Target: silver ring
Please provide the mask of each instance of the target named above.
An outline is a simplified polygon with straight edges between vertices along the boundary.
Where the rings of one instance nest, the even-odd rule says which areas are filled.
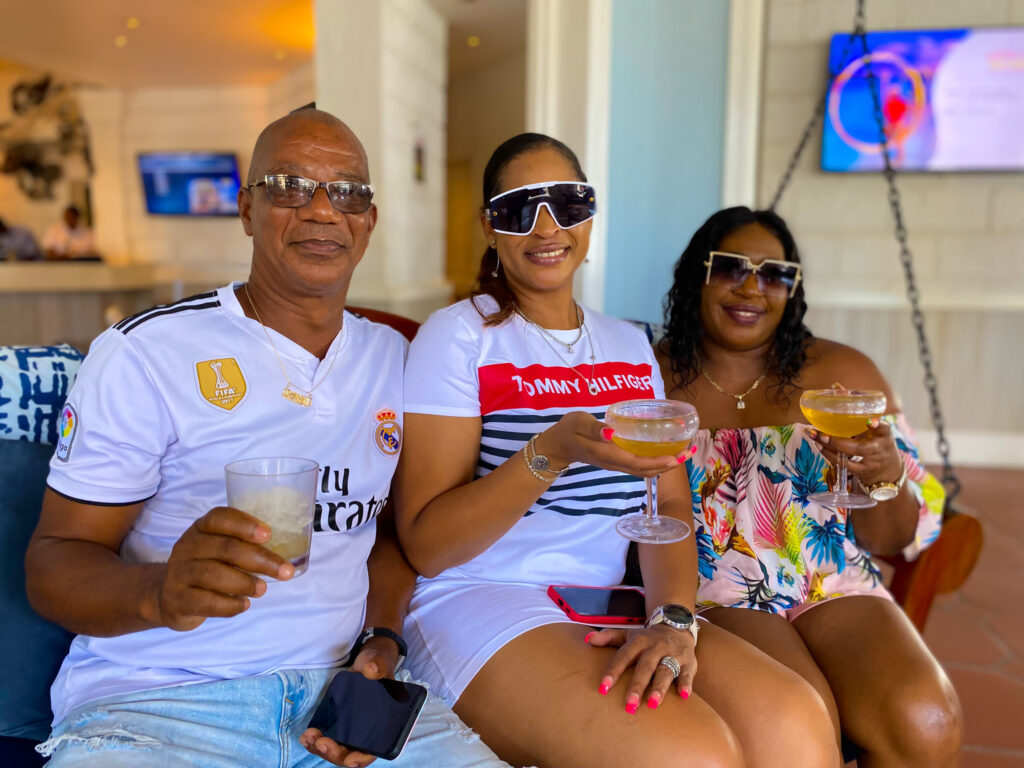
[[[673,656],[663,656],[659,662],[659,666],[662,665],[667,667],[673,673],[673,679],[675,679],[679,676],[681,669],[679,662]]]
[[[865,457],[857,455],[853,455],[849,457],[849,460],[854,463],[858,463],[863,462],[864,458]]]

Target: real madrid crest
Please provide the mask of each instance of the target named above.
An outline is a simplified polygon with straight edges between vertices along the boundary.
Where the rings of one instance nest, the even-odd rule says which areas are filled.
[[[216,407],[230,411],[244,398],[247,390],[246,382],[239,365],[233,357],[196,362],[196,373],[199,392],[205,400]]]
[[[374,437],[374,442],[377,448],[386,456],[394,456],[398,454],[401,447],[402,437],[401,428],[397,420],[397,414],[391,409],[381,409],[375,414]]]

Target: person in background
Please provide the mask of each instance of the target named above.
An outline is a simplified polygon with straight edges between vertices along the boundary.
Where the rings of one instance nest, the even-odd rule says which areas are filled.
[[[656,346],[668,396],[697,406],[702,428],[695,439],[696,453],[688,462],[701,573],[696,602],[703,618],[742,637],[813,684],[830,711],[837,743],[842,731],[861,748],[859,766],[957,766],[963,722],[955,690],[909,620],[884,587],[869,554],[905,553],[912,557],[936,539],[941,525],[944,489],[922,465],[898,400],[872,360],[846,345],[813,336],[802,320],[806,311],[797,246],[785,222],[773,212],[736,207],[714,213],[695,233],[676,265],[673,286],[666,301],[666,335]],[[830,437],[809,427],[798,405],[802,391],[834,388],[837,383],[848,389],[883,391],[889,404],[885,415],[865,422],[863,433],[853,438]],[[826,490],[839,450],[850,457],[849,470],[877,502],[876,506],[848,510],[822,504],[808,497]]]
[[[27,228],[9,225],[0,217],[0,261],[16,261],[37,260],[42,258],[42,253],[32,233]]]
[[[93,233],[82,217],[80,209],[76,206],[70,205],[64,209],[62,220],[52,225],[45,234],[43,240],[43,248],[48,259],[58,260],[87,258],[92,259],[98,258],[96,251]]]

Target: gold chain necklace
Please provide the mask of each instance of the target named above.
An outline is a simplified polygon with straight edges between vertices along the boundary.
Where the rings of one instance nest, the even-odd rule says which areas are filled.
[[[708,375],[703,366],[700,366],[700,372],[705,379],[720,393],[735,398],[737,402],[736,408],[739,410],[746,409],[746,404],[743,399],[751,394],[762,382],[767,376],[767,368],[753,383],[746,391],[741,394],[736,394],[726,391]]]
[[[312,393],[328,378],[333,367],[341,345],[340,340],[336,347],[327,371],[319,382],[315,383],[308,391],[303,392],[294,386],[288,375],[280,355],[268,332],[255,303],[251,296],[245,283],[243,289],[261,327],[274,353],[282,373],[286,381],[286,385],[281,394],[283,398],[304,407],[310,407],[312,403]]]

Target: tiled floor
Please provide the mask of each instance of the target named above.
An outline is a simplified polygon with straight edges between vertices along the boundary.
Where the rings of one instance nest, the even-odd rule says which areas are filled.
[[[966,729],[962,768],[1024,768],[1024,471],[963,469],[958,472],[964,488],[957,501],[982,521],[985,541],[980,560],[968,581],[957,594],[938,597],[930,613],[924,638],[950,675],[962,703]]]

